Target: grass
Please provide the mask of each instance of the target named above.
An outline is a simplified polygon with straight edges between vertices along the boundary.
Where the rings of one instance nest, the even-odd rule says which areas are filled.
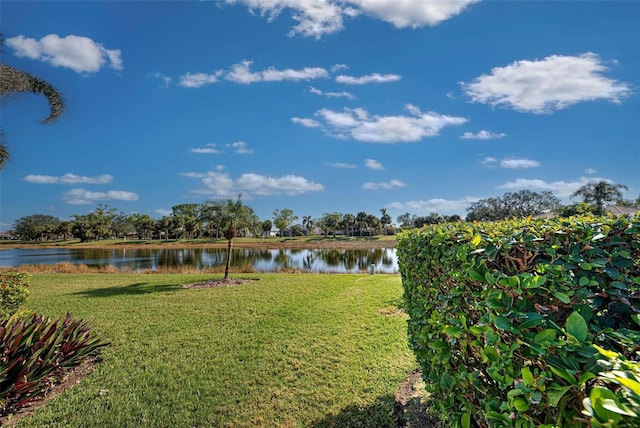
[[[236,286],[202,289],[185,289],[180,285],[211,279],[211,274],[95,274],[33,274],[29,306],[38,312],[54,316],[70,311],[74,317],[93,320],[94,331],[112,343],[102,352],[103,362],[82,382],[19,423],[19,427],[125,427],[298,427],[378,427],[393,426],[392,412],[395,388],[417,364],[407,344],[405,319],[394,309],[401,297],[401,278],[396,275],[265,274],[237,275],[257,281]]]

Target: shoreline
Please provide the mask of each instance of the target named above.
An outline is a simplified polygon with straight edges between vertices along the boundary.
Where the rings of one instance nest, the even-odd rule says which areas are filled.
[[[356,238],[314,238],[301,240],[293,238],[284,238],[276,241],[270,240],[233,241],[233,248],[276,249],[317,249],[321,248],[334,249],[378,249],[395,248],[396,239]],[[226,240],[196,242],[182,241],[172,241],[164,242],[152,241],[148,242],[140,241],[129,242],[123,241],[115,242],[111,241],[103,243],[97,242],[74,242],[36,243],[32,244],[18,243],[0,243],[0,250],[21,248],[22,249],[55,248],[94,249],[110,249],[119,248],[128,249],[141,248],[156,249],[197,248],[227,248],[228,244]]]

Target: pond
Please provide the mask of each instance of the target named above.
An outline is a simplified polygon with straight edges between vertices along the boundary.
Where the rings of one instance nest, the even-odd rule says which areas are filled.
[[[94,267],[112,266],[120,269],[143,270],[154,270],[159,268],[188,267],[199,269],[224,265],[226,261],[226,248],[182,248],[160,249],[134,248],[13,248],[0,251],[0,267],[15,267],[25,264],[53,264],[64,263],[83,264]],[[238,248],[232,250],[232,269],[240,270],[250,268],[260,272],[274,272],[291,269],[307,272],[330,272],[349,273],[368,272],[372,264],[378,273],[398,273],[396,253],[394,248],[360,249],[261,249]]]

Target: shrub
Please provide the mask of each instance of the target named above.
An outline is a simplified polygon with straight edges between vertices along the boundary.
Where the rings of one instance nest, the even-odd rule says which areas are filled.
[[[591,390],[589,396],[583,400],[584,407],[583,414],[589,416],[592,428],[636,427],[640,426],[640,363],[627,360],[618,353],[607,351],[594,345],[602,357],[597,363],[608,370],[599,374],[598,378],[603,386],[594,386]]]
[[[27,297],[29,293],[29,285],[30,275],[26,273],[11,271],[7,271],[3,272],[0,272],[0,320],[5,319],[12,315],[24,306]]]
[[[401,234],[397,245],[400,271],[403,281],[405,306],[410,318],[408,322],[409,342],[422,368],[425,381],[433,399],[434,410],[453,426],[497,426],[540,427],[589,425],[589,419],[582,411],[582,402],[599,382],[597,375],[603,368],[598,361],[598,351],[592,345],[618,353],[629,361],[640,360],[640,217],[631,219],[587,217],[545,220],[516,220],[493,223],[454,224],[436,225]]]
[[[79,365],[85,358],[96,355],[99,348],[106,345],[90,333],[89,324],[81,320],[73,320],[69,315],[52,320],[38,315],[22,316],[16,314],[7,319],[0,321],[0,417],[14,412],[27,404],[38,399],[50,386],[60,381],[67,370]]]

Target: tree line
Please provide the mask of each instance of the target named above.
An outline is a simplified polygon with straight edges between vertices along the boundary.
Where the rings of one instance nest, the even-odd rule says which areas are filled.
[[[396,230],[390,226],[393,220],[383,207],[380,216],[368,213],[346,214],[336,212],[323,214],[319,219],[308,215],[299,217],[289,208],[274,210],[272,218],[261,220],[250,207],[238,200],[224,199],[219,201],[203,203],[187,203],[173,206],[171,214],[155,219],[146,214],[127,214],[100,203],[93,212],[83,215],[73,215],[71,220],[62,220],[51,215],[39,214],[28,215],[17,220],[11,233],[21,240],[44,242],[54,240],[78,239],[83,242],[115,238],[125,239],[130,238],[142,240],[159,239],[170,240],[208,238],[219,239],[228,239],[229,227],[229,219],[225,219],[225,206],[233,203],[238,204],[235,218],[237,224],[232,227],[234,236],[270,236],[274,234],[281,236],[307,236],[316,234],[358,236],[374,236],[380,234],[393,234]]]
[[[225,220],[225,207],[237,203],[236,224],[233,236],[306,236],[318,234],[336,236],[371,236],[396,233],[396,227],[405,228],[421,227],[428,224],[464,221],[459,215],[443,215],[432,213],[425,217],[405,212],[396,218],[397,226],[392,226],[393,220],[385,208],[380,209],[380,216],[362,211],[355,214],[335,212],[325,213],[317,219],[307,215],[300,217],[288,208],[274,210],[271,218],[261,220],[254,211],[239,199],[225,199],[203,203],[187,203],[173,206],[171,214],[155,219],[146,214],[128,214],[101,204],[93,211],[84,215],[74,215],[72,220],[65,221],[50,215],[36,214],[23,217],[16,221],[12,234],[25,241],[40,241],[78,239],[84,242],[112,238],[136,238],[140,240],[159,239],[170,240],[204,238],[227,239],[229,218]],[[550,192],[536,192],[525,190],[473,202],[467,209],[466,221],[494,221],[509,218],[518,218],[549,213],[566,217],[577,214],[603,214],[606,203],[615,201],[617,205],[640,209],[640,197],[634,201],[622,199],[621,189],[627,186],[604,182],[585,184],[573,194],[582,197],[584,201],[568,205],[562,205],[559,199]]]

